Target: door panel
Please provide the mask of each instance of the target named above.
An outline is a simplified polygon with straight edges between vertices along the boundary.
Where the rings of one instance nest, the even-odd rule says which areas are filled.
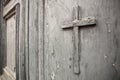
[[[75,80],[76,77],[73,72],[73,61],[72,63],[73,48],[72,29],[64,30],[61,28],[64,23],[70,21],[72,22],[73,18],[72,20],[73,7],[76,6],[77,2],[74,0],[46,0],[45,5],[45,29],[44,33],[45,35],[45,40],[44,44],[45,52],[44,51],[45,55],[45,80]]]
[[[5,17],[5,21],[6,25],[5,23],[6,27],[5,25],[6,29],[6,53],[5,58],[6,64],[5,62],[4,75],[2,75],[7,77],[5,77],[6,79],[7,80],[15,80],[16,78],[16,47],[17,49],[16,42],[16,15],[14,11],[11,16],[11,14],[7,15],[7,17]]]
[[[81,72],[83,73],[81,73],[83,80],[117,80],[118,76],[120,76],[118,73],[119,73],[119,71],[118,67],[114,66],[114,65],[118,59],[116,56],[120,56],[120,55],[117,54],[120,52],[118,48],[119,42],[120,44],[118,37],[119,39],[118,33],[120,30],[119,26],[120,26],[118,23],[120,23],[120,14],[119,16],[120,10],[120,5],[119,7],[120,1],[118,0],[115,1],[111,0],[90,0],[92,1],[86,0],[79,0],[79,5],[81,6],[82,12],[82,17],[92,16],[96,17],[97,21],[97,23],[96,27],[90,28],[92,27],[85,28],[81,28],[81,48],[82,46],[81,53]],[[120,61],[119,63],[116,64],[120,64]],[[117,41],[117,45],[116,43]]]
[[[45,13],[44,40],[44,47],[45,75],[45,80],[114,80],[118,79],[119,80],[119,67],[115,64],[120,64],[119,62],[120,62],[117,56],[120,56],[118,53],[120,52],[118,48],[119,46],[119,38],[118,33],[120,30],[119,25],[120,27],[120,18],[119,20],[120,14],[119,16],[120,11],[119,0],[114,1],[110,0],[90,0],[92,1],[86,0],[46,0],[45,3]],[[81,52],[79,53],[81,58],[80,59],[80,74],[74,74],[73,69],[73,60],[74,48],[73,43],[74,45],[73,35],[73,31],[72,29],[68,29],[64,30],[61,28],[63,24],[69,21],[73,22],[72,21],[73,13],[73,7],[75,7],[76,6],[80,6],[81,12],[80,14],[81,18],[87,17],[91,16],[96,18],[97,22],[98,23],[94,26],[80,27],[79,31],[80,43]]]
[[[7,67],[10,71],[13,76],[15,77],[15,71],[16,73],[15,68],[16,68],[15,63],[15,55],[16,49],[15,51],[16,47],[16,44],[15,46],[16,42],[16,15],[14,15],[6,21],[7,23],[7,36],[6,34],[7,38]]]
[[[4,39],[4,41],[2,41],[4,46],[2,47],[5,48],[2,52],[4,59],[3,69],[2,80],[16,80],[16,79],[18,80],[19,76],[19,72],[18,74],[19,68],[19,50],[18,52],[19,48],[18,50],[19,46],[19,41],[18,43],[19,39],[19,15],[20,17],[19,13],[20,7],[19,3],[15,3],[18,1],[12,0],[5,0],[4,5],[2,5],[3,9],[3,21],[4,23],[2,25],[2,34],[5,34],[3,35],[2,35],[2,39]]]

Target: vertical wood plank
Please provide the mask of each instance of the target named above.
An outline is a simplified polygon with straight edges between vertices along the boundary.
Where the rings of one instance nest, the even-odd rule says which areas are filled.
[[[25,24],[26,14],[25,16],[26,11],[25,4],[26,4],[26,0],[18,0],[20,4],[20,19],[19,32],[19,80],[24,80],[25,78]]]
[[[38,25],[39,26],[38,29],[38,52],[39,50],[38,55],[39,57],[38,62],[39,70],[39,74],[38,77],[39,75],[39,80],[45,80],[44,76],[45,78],[45,68],[44,61],[45,63],[44,58],[45,54],[44,53],[44,29],[45,15],[45,0],[39,0],[39,4],[38,8],[39,6],[38,17],[39,17],[38,22],[39,22]]]
[[[79,45],[79,27],[74,26],[73,30],[74,44],[74,48],[73,61],[74,73],[76,74],[80,74],[80,55],[79,48],[80,50]]]
[[[19,71],[20,73],[19,68],[19,63],[20,65],[19,56],[20,56],[19,53],[19,30],[20,16],[20,4],[17,4],[16,7],[16,57],[15,55],[16,61],[16,80],[19,80],[19,74],[20,76]]]
[[[26,11],[25,12],[26,17],[25,22],[25,80],[29,80],[29,0],[26,0],[25,7]]]
[[[38,56],[39,58],[38,53],[38,36],[39,38],[38,33],[38,26],[39,28],[38,23],[38,7],[39,5],[38,0],[31,0],[33,1],[29,1],[29,80],[38,80],[39,76],[38,75],[39,73],[38,70],[39,72],[38,63],[39,65],[38,60]]]

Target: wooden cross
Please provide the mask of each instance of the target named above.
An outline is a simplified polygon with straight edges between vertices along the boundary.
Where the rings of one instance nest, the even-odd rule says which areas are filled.
[[[80,17],[79,13],[80,15],[80,7],[78,6],[74,8],[73,9],[73,20],[74,18],[73,22],[71,22],[61,27],[64,29],[66,29],[73,28],[73,32],[74,46],[73,62],[73,70],[75,74],[80,74],[80,50],[82,49],[79,49],[80,47],[79,32],[79,27],[91,26],[96,25],[96,19],[93,17],[83,18],[79,19]]]

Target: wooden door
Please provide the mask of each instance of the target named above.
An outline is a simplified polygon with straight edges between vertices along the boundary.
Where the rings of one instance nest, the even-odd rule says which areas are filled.
[[[120,28],[120,14],[119,16],[120,10],[120,5],[119,7],[120,1],[118,0],[114,0],[116,1],[110,0],[46,0],[45,3],[45,10],[44,39],[44,68],[45,80],[119,80],[120,73],[119,75],[120,70],[119,66],[120,62],[119,56],[120,50],[119,51],[120,42],[120,38],[119,34]],[[77,6],[81,7],[80,8],[79,18],[94,17],[97,21],[96,25],[92,26],[84,26],[79,27],[78,38],[80,43],[78,49],[79,49],[79,53],[78,57],[80,55],[78,62],[74,61],[74,59],[79,58],[73,54],[75,54],[74,42],[75,43],[73,32],[73,29],[62,29],[63,24],[67,22],[71,22],[72,24],[73,18],[73,8]],[[78,67],[77,68],[74,72],[74,67]],[[78,65],[74,65],[75,62]],[[81,70],[79,71],[77,71],[77,70]],[[79,72],[78,73],[78,74],[75,73]]]
[[[27,0],[27,9],[26,27],[27,25],[25,32],[26,53],[27,53],[25,57],[26,63],[26,74],[27,80],[119,80],[120,78],[120,66],[119,68],[120,61],[119,57],[120,57],[119,53],[120,53],[119,47],[120,45],[120,38],[119,34],[120,28],[120,14],[119,16],[120,10],[120,5],[119,7],[120,1],[118,0],[84,0],[33,0],[29,1]],[[72,17],[77,16],[73,13],[79,14],[77,22],[81,21],[82,22],[78,25],[77,26],[76,20]],[[66,22],[70,22],[69,29],[64,29],[63,25],[68,23]],[[91,21],[95,22],[93,21],[97,22],[93,25],[91,25]],[[77,12],[73,9],[78,9],[78,13]],[[23,7],[23,11],[24,13],[24,9]],[[75,28],[73,28],[74,25]],[[22,30],[24,29],[23,27]],[[72,23],[72,27],[71,26]]]

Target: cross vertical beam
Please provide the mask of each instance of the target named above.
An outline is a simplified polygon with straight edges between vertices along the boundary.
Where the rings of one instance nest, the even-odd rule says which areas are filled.
[[[73,28],[73,34],[74,44],[73,42],[74,47],[73,60],[73,72],[76,74],[80,74],[80,49],[81,51],[80,41],[79,36],[80,38],[79,31],[79,27],[83,27],[96,25],[96,19],[93,17],[81,18],[80,20],[80,15],[81,17],[80,12],[80,7],[78,6],[74,8],[73,9],[73,20],[74,18],[73,22],[69,22],[69,23],[63,26],[62,25],[62,29],[66,29]]]
[[[81,7],[76,7],[74,8],[73,9],[73,20],[74,18],[73,27],[73,34],[74,44],[74,48],[73,61],[73,70],[75,74],[79,74],[80,72],[80,62],[79,64],[80,60],[79,47],[80,42],[79,39],[79,28],[76,24],[76,23],[79,19],[79,8]]]

